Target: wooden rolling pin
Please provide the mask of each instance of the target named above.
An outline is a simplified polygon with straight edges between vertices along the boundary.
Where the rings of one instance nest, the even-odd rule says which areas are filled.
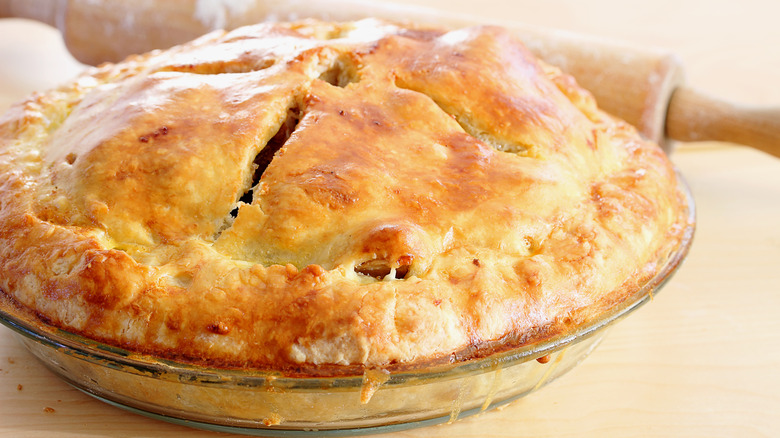
[[[665,50],[637,47],[588,36],[512,22],[496,23],[514,31],[537,56],[573,75],[579,83],[594,94],[602,108],[634,125],[646,136],[658,142],[669,152],[674,141],[723,141],[748,145],[780,158],[780,108],[747,108],[709,97],[685,86],[681,64],[677,57]],[[61,30],[66,45],[76,59],[88,64],[119,60],[128,55],[182,43],[215,29],[230,29],[255,22],[292,20],[310,17],[331,20],[349,20],[372,16],[395,21],[449,27],[460,27],[484,23],[471,18],[431,9],[358,0],[156,0],[0,0],[0,17],[30,18],[50,24]]]

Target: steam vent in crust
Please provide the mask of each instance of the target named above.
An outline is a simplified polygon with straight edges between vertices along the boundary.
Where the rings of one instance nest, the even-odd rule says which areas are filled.
[[[592,321],[636,291],[659,268],[654,261],[678,247],[688,219],[673,167],[658,146],[641,138],[634,128],[600,111],[591,95],[566,74],[535,59],[517,38],[499,27],[477,27],[444,32],[367,20],[349,23],[306,22],[265,24],[212,33],[190,43],[90,69],[64,87],[33,95],[0,117],[0,303],[43,324],[142,354],[206,366],[277,371],[286,375],[354,375],[368,368],[403,369],[470,359],[550,338]]]

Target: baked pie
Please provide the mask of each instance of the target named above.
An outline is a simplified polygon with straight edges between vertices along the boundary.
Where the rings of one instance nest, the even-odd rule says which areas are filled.
[[[140,354],[211,367],[268,370],[291,376],[360,376],[366,369],[401,370],[476,358],[547,339],[582,326],[621,302],[657,271],[656,261],[679,246],[688,222],[686,197],[679,191],[674,168],[658,146],[640,137],[634,128],[600,111],[591,95],[561,71],[536,59],[509,31],[489,26],[444,31],[367,20],[344,23],[313,21],[262,24],[207,35],[190,43],[90,69],[67,85],[35,95],[11,108],[0,120],[0,286],[3,306],[51,326]]]

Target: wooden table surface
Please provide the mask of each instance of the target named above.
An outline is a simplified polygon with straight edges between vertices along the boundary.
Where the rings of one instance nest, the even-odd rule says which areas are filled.
[[[672,157],[691,185],[698,207],[699,220],[694,246],[683,267],[658,297],[613,328],[599,348],[580,366],[542,390],[499,410],[445,425],[397,433],[392,437],[612,437],[650,436],[719,437],[780,436],[780,160],[740,146],[713,143],[680,146]],[[544,1],[403,0],[407,3],[420,3],[490,19],[517,20],[670,48],[678,53],[685,63],[689,83],[710,93],[747,103],[780,106],[780,28],[776,24],[780,6],[770,1],[744,0],[740,2],[672,0],[642,2],[554,0]],[[0,326],[0,437],[104,436],[163,437],[185,435],[195,437],[226,436],[154,421],[104,404],[77,391],[50,374],[19,345],[10,330]],[[75,74],[81,67],[67,55],[57,33],[42,25],[16,20],[0,20],[0,111],[33,90],[51,87]]]

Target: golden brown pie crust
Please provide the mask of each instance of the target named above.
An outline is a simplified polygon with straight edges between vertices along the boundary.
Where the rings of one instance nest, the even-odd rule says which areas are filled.
[[[535,59],[514,36],[498,27],[477,27],[448,32],[400,27],[373,19],[352,23],[308,22],[258,25],[208,35],[189,44],[93,68],[66,86],[30,97],[0,118],[0,286],[7,299],[51,325],[136,352],[205,365],[333,374],[355,373],[364,367],[413,367],[417,364],[467,358],[548,338],[592,320],[636,290],[638,284],[656,272],[655,260],[677,247],[687,220],[685,200],[679,192],[673,167],[658,146],[641,138],[632,127],[599,111],[591,95],[560,71]]]

